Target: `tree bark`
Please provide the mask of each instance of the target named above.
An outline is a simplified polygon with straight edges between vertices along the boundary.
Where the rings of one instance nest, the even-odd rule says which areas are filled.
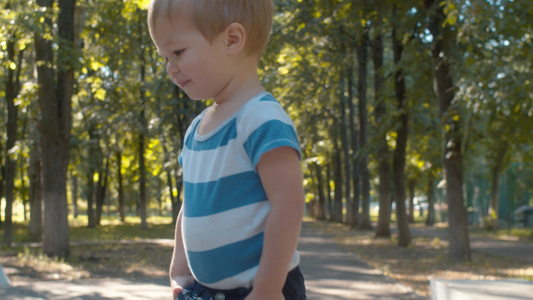
[[[172,170],[169,157],[169,151],[167,147],[166,141],[164,137],[162,137],[162,148],[164,153],[164,157],[168,160],[163,164],[166,166],[165,169],[167,185],[169,189],[169,194],[171,202],[172,211],[173,219],[173,223],[175,223],[175,219],[177,216],[179,212],[179,206],[178,208],[179,203],[177,202],[180,200],[175,198],[173,191],[174,191],[174,187],[172,179]]]
[[[356,154],[359,150],[359,135],[356,126],[356,113],[354,103],[355,97],[353,83],[353,77],[354,68],[353,53],[346,53],[350,58],[348,63],[347,74],[347,82],[348,98],[347,100],[349,116],[349,126],[351,149],[350,161],[352,174],[351,174],[353,189],[352,208],[351,206],[352,214],[352,220],[349,225],[354,228],[359,226],[360,220],[360,216],[359,212],[360,206],[360,196],[361,192],[359,159]]]
[[[42,182],[42,167],[40,143],[39,140],[40,138],[37,133],[34,139],[33,147],[30,152],[30,163],[28,172],[30,183],[30,193],[29,197],[30,205],[30,219],[28,227],[31,239],[35,241],[40,241],[42,237],[43,217],[42,219],[43,205]]]
[[[351,163],[350,146],[347,128],[348,126],[346,114],[346,103],[348,100],[345,95],[345,73],[344,68],[342,68],[341,83],[339,102],[340,102],[340,116],[341,120],[340,129],[344,173],[343,181],[345,202],[346,206],[346,214],[345,223],[350,225],[353,223],[354,219],[352,207],[353,204],[351,192]]]
[[[379,211],[378,220],[375,237],[388,237],[391,235],[390,230],[391,204],[391,174],[390,153],[386,138],[386,132],[378,127],[383,126],[386,110],[385,99],[382,95],[382,89],[384,81],[383,72],[383,45],[382,36],[378,34],[374,39],[372,45],[374,66],[375,72],[374,72],[375,110],[375,116],[378,129],[378,139],[377,154],[379,182],[378,192],[379,200]]]
[[[138,152],[139,158],[139,166],[140,178],[139,182],[140,188],[140,196],[139,215],[141,219],[141,229],[148,229],[147,218],[147,200],[146,177],[146,169],[144,153],[145,143],[145,138],[143,132],[139,136],[139,142],[138,146],[139,148]]]
[[[122,223],[124,223],[126,214],[125,211],[125,200],[123,183],[122,168],[122,153],[118,150],[117,152],[116,150],[117,164],[117,170],[118,192],[118,210],[120,219]]]
[[[488,214],[489,218],[489,224],[485,224],[489,230],[498,230],[499,202],[499,181],[503,166],[506,153],[508,149],[508,145],[506,141],[503,142],[501,142],[491,169],[491,192],[489,210]]]
[[[99,163],[98,162],[98,138],[96,134],[96,126],[93,124],[91,124],[89,130],[89,154],[87,172],[87,185],[86,189],[87,193],[87,213],[88,221],[87,228],[96,228],[97,222],[95,211],[95,204],[96,192],[95,188],[94,175],[96,172],[96,167]]]
[[[321,168],[321,166],[317,164],[314,164],[314,168],[317,181],[318,206],[317,217],[317,219],[322,220],[326,220],[326,215],[325,211],[326,203],[326,198],[324,190],[324,183],[323,176]]]
[[[62,64],[57,71],[57,84],[54,80],[55,76],[53,67],[54,61],[53,56],[52,41],[48,40],[37,34],[35,38],[35,44],[39,89],[39,103],[41,110],[41,120],[40,124],[43,171],[44,226],[43,231],[43,251],[47,256],[67,257],[70,251],[69,242],[68,208],[66,190],[67,171],[69,155],[69,147],[71,120],[71,99],[73,83],[73,68]],[[59,0],[58,34],[59,32],[58,57],[70,57],[72,53],[68,52],[73,42],[74,14],[75,1],[69,0]],[[53,6],[53,0],[38,0],[37,4],[51,11]],[[51,19],[45,17],[45,23],[50,31],[52,27]]]
[[[370,180],[367,162],[368,153],[365,149],[367,141],[368,116],[367,103],[367,73],[368,55],[367,55],[369,39],[368,34],[368,29],[365,27],[360,43],[357,48],[358,74],[358,92],[359,100],[358,104],[359,114],[359,148],[363,151],[360,151],[359,158],[360,181],[361,191],[362,210],[361,214],[359,227],[362,229],[368,229],[372,228],[370,216]]]
[[[6,147],[4,181],[6,206],[5,207],[5,219],[3,240],[4,244],[10,247],[13,241],[13,223],[12,219],[14,196],[14,186],[17,157],[15,145],[17,140],[18,116],[18,105],[14,102],[20,91],[20,72],[23,52],[19,50],[19,59],[15,69],[8,68],[8,71],[5,89],[5,97],[7,104],[7,136]],[[15,36],[7,42],[8,59],[12,62],[17,61],[15,50]]]
[[[1,209],[2,205],[2,201],[4,194],[4,186],[5,168],[2,160],[3,154],[3,149],[2,144],[0,139],[0,229],[3,229],[4,222],[2,218]]]
[[[101,219],[105,202],[106,193],[109,169],[109,156],[105,160],[105,166],[100,168],[98,180],[96,186],[97,186],[96,195],[96,224],[101,226]]]
[[[341,151],[338,144],[338,130],[336,126],[333,126],[331,130],[332,132],[333,147],[334,173],[334,184],[335,182],[334,191],[334,201],[332,215],[333,215],[332,219],[336,222],[343,222],[343,214],[342,191],[342,170]]]
[[[139,135],[138,153],[139,157],[139,166],[140,178],[139,182],[140,186],[140,198],[139,213],[141,220],[141,229],[148,229],[147,216],[148,201],[147,196],[147,188],[145,156],[145,130],[147,130],[146,122],[145,93],[144,85],[145,81],[145,62],[144,47],[141,47],[139,55],[140,63],[139,65],[140,69],[140,80],[141,84],[140,93],[141,109],[140,113],[141,131]],[[141,14],[138,10],[139,22],[139,41],[140,45],[143,45],[143,34],[142,25],[145,21],[141,18]]]
[[[408,196],[409,194],[408,201],[409,205],[408,208],[409,212],[408,215],[408,219],[409,223],[415,223],[414,212],[414,205],[415,191],[416,181],[415,179],[411,179],[409,180],[408,181]],[[422,213],[419,215],[422,216]]]
[[[70,174],[71,195],[72,210],[72,214],[74,219],[77,219],[79,214],[78,199],[78,180],[77,175],[72,172]]]
[[[428,205],[428,212],[426,221],[426,225],[429,226],[433,226],[435,222],[435,203],[434,184],[434,180],[435,179],[431,178],[428,181],[426,190]]]
[[[329,221],[333,221],[332,217],[333,205],[332,191],[330,182],[333,180],[332,173],[331,161],[328,161],[326,165],[326,210],[325,215],[326,213],[326,219]]]
[[[399,65],[403,51],[403,44],[397,37],[396,26],[393,25],[392,34],[393,52],[395,67],[394,77],[395,93],[397,104],[397,108],[399,112],[396,145],[393,154],[393,176],[394,196],[396,203],[396,214],[398,234],[398,246],[403,247],[407,247],[411,242],[410,232],[408,222],[405,206],[405,162],[408,134],[408,122],[409,116],[408,114],[405,93],[406,93],[405,80],[402,69]],[[394,18],[396,6],[394,6],[393,18]]]
[[[439,101],[440,114],[443,131],[443,171],[446,182],[446,199],[448,204],[449,244],[449,255],[452,259],[461,260],[471,260],[471,255],[467,224],[466,211],[464,206],[463,191],[463,167],[460,130],[459,115],[454,103],[455,89],[452,78],[450,64],[450,50],[455,39],[454,34],[448,26],[442,27],[445,17],[442,6],[436,0],[425,0],[426,9],[429,13],[429,30],[433,36],[432,55],[433,59],[434,89]]]

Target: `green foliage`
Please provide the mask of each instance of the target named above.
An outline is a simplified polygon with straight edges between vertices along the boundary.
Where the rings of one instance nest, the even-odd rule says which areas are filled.
[[[315,199],[317,179],[309,166],[316,166],[324,176],[331,197],[335,195],[334,165],[340,159],[342,164],[368,153],[372,186],[377,185],[377,135],[385,132],[390,149],[395,148],[399,113],[394,104],[394,72],[401,67],[406,81],[407,112],[410,119],[405,173],[408,177],[418,180],[417,193],[421,195],[426,179],[441,181],[441,117],[449,117],[461,122],[465,171],[486,176],[504,147],[502,173],[514,163],[527,166],[533,164],[533,23],[533,3],[527,0],[477,1],[449,0],[439,2],[447,16],[442,25],[457,35],[451,60],[456,91],[453,114],[440,116],[433,89],[430,44],[434,39],[428,31],[423,1],[299,0],[275,0],[276,11],[270,43],[260,63],[259,74],[266,88],[280,100],[297,126],[303,152],[306,189],[310,199]],[[76,43],[55,64],[68,64],[75,72],[70,168],[71,175],[79,178],[78,197],[83,206],[86,200],[91,177],[100,176],[109,159],[108,203],[116,204],[118,196],[118,173],[116,152],[121,152],[126,201],[132,211],[139,199],[138,136],[141,132],[147,137],[145,154],[151,203],[161,196],[164,209],[168,209],[170,195],[178,196],[181,171],[177,161],[186,127],[208,103],[192,102],[167,79],[164,62],[160,59],[148,35],[146,24],[146,1],[119,1],[79,0],[76,15]],[[38,9],[34,0],[22,5],[15,1],[0,0],[0,84],[5,85],[9,70],[15,70],[18,62],[8,59],[7,42],[14,41],[16,52],[23,51],[21,70],[21,91],[17,101],[21,113],[17,146],[18,168],[15,184],[19,206],[28,200],[29,180],[26,176],[34,137],[30,133],[38,117],[36,80],[33,69],[41,63],[32,60],[33,34],[39,32],[58,45],[56,29],[47,25],[44,16],[56,18],[58,11]],[[374,118],[374,77],[371,53],[368,58],[367,106],[369,121],[367,143],[364,148],[350,150],[344,159],[338,150],[342,147],[341,128],[348,126],[348,100],[354,107],[354,119],[359,120],[358,70],[357,49],[365,32],[372,39],[381,34],[384,38],[384,65],[381,71],[386,81],[381,92],[387,108],[387,114],[379,121]],[[5,90],[0,89],[0,166],[4,164],[5,156],[6,125]],[[402,60],[394,65],[390,35],[394,26],[404,48]],[[527,178],[519,185],[527,196],[533,184]],[[392,9],[396,9],[396,19],[391,19]],[[167,172],[172,180],[169,187]]]

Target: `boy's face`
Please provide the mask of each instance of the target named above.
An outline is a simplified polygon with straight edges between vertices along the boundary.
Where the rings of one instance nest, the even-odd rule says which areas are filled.
[[[228,83],[228,74],[231,68],[224,50],[224,35],[220,34],[210,42],[203,36],[187,13],[183,12],[174,15],[172,22],[165,16],[166,12],[162,12],[156,21],[152,34],[152,38],[158,50],[167,63],[167,71],[173,83],[180,87],[191,99],[200,100],[214,98],[221,93]]]

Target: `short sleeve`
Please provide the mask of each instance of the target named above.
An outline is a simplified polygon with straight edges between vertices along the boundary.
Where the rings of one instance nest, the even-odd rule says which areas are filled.
[[[257,101],[246,106],[239,118],[238,123],[238,130],[240,137],[243,142],[243,147],[255,169],[263,154],[276,148],[287,146],[296,150],[301,160],[302,155],[296,131],[293,122],[281,106],[278,101],[268,94],[266,96]]]

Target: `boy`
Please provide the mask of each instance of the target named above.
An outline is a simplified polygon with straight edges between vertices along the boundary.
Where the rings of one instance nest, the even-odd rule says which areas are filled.
[[[173,83],[177,85],[193,100],[213,99],[214,103],[194,120],[187,131],[179,161],[183,168],[184,184],[184,202],[176,224],[175,243],[170,269],[171,286],[177,299],[245,299],[249,300],[306,299],[304,281],[299,268],[299,256],[296,250],[303,212],[304,202],[300,164],[301,153],[293,123],[273,96],[266,92],[258,79],[257,64],[268,42],[272,24],[273,0],[151,0],[148,11],[148,24],[151,37],[167,64],[167,71]]]

